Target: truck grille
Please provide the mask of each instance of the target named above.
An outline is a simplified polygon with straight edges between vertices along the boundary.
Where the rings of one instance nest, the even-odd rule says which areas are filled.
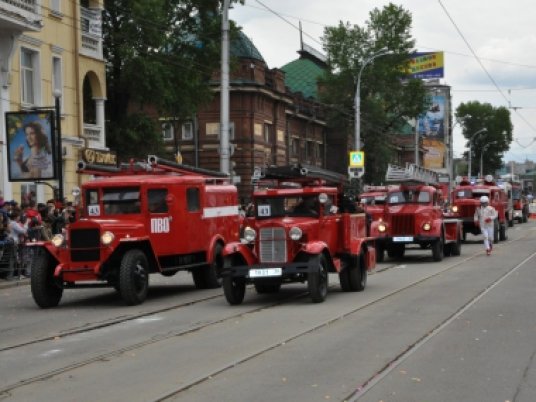
[[[71,259],[73,262],[90,261],[100,261],[100,234],[99,229],[77,229],[70,231],[70,241]]]
[[[286,262],[287,258],[287,245],[285,232],[284,228],[274,227],[276,228],[262,228],[259,235],[260,261],[262,263],[282,262]]]
[[[392,236],[405,235],[410,235],[414,233],[415,221],[415,216],[412,214],[403,214],[399,215],[392,215]]]
[[[474,215],[476,208],[476,206],[474,205],[460,205],[459,208],[459,213],[458,211],[459,216],[464,217],[468,217],[472,218]]]

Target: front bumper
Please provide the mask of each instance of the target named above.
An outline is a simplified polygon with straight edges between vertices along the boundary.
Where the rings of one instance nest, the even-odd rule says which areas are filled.
[[[242,278],[246,278],[247,281],[252,282],[263,280],[279,280],[283,281],[288,280],[304,280],[309,273],[318,272],[318,267],[308,261],[301,262],[283,263],[258,264],[239,266],[235,266],[223,269],[222,277]],[[274,268],[281,268],[281,275],[259,276],[253,277],[251,274],[252,270],[269,270]]]

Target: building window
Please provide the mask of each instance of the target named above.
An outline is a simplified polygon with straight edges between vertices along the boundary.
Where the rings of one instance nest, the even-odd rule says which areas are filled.
[[[186,122],[182,124],[182,140],[192,140],[193,138],[193,123],[191,122]]]
[[[172,123],[170,122],[164,122],[162,125],[162,136],[164,141],[169,141],[174,139],[174,128]]]
[[[61,14],[61,0],[51,0],[50,3],[50,7],[52,12],[56,14]]]
[[[265,124],[264,127],[264,141],[268,143],[271,143],[272,141],[272,134],[271,136],[272,126],[269,124]]]
[[[220,123],[206,123],[206,135],[209,136],[214,135],[220,138]],[[235,127],[234,122],[230,121],[229,123],[230,133],[229,138],[230,140],[234,140],[235,136]]]
[[[299,156],[299,139],[297,138],[293,138],[292,141],[291,146],[291,150],[292,156],[297,157]]]
[[[61,98],[63,104],[63,96],[62,67],[62,62],[61,58],[57,57],[53,57],[52,62],[52,90],[53,100],[55,99],[54,94],[59,91]]]
[[[306,158],[308,161],[312,160],[315,156],[315,143],[312,141],[308,141],[307,144],[307,154]]]
[[[21,48],[21,80],[22,102],[24,104],[33,105],[37,105],[38,92],[37,83],[39,82],[38,75],[39,71],[38,60],[38,53],[30,49],[25,48]]]

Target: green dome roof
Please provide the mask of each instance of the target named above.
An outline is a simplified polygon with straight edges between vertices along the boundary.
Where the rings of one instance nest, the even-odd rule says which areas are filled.
[[[305,98],[318,98],[317,82],[319,77],[324,73],[324,68],[310,59],[305,57],[302,57],[285,65],[281,68],[285,73],[285,85],[293,92],[301,92]]]
[[[261,54],[250,39],[241,31],[238,31],[237,37],[232,39],[230,45],[230,52],[231,56],[239,58],[244,58],[255,59],[260,61],[266,64]]]

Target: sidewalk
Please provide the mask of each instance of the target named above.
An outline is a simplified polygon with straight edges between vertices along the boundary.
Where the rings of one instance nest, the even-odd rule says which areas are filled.
[[[22,286],[29,285],[30,281],[30,279],[25,277],[20,278],[20,279],[16,278],[11,280],[0,279],[0,289],[10,288],[18,286]]]

